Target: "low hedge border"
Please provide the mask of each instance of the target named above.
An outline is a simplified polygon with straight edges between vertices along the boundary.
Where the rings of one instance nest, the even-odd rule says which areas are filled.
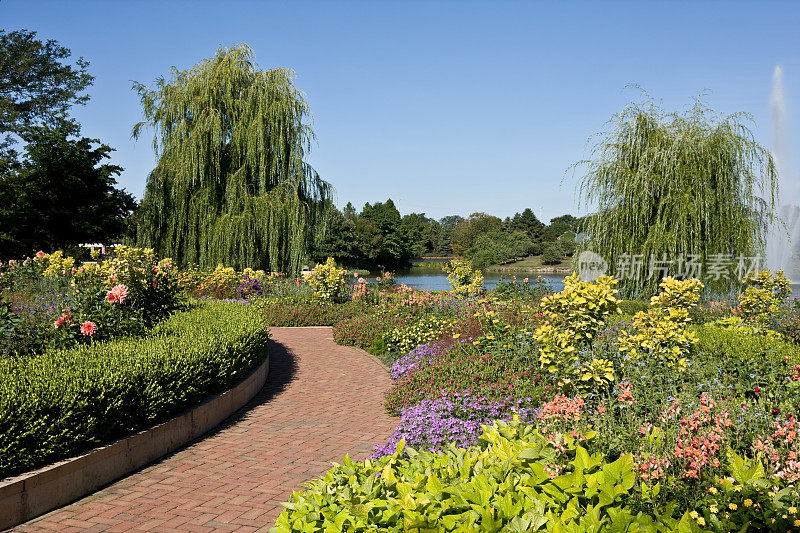
[[[269,372],[269,357],[246,378],[232,389],[215,396],[187,412],[159,425],[84,454],[5,481],[0,482],[0,530],[15,526],[88,495],[105,485],[109,484],[170,453],[198,438],[218,425],[250,401],[264,386]]]
[[[0,478],[32,470],[155,425],[201,402],[212,395],[228,389],[264,361],[267,356],[269,332],[259,311],[244,305],[215,302],[199,304],[160,323],[145,338],[128,338],[46,353],[33,357],[0,361]]]

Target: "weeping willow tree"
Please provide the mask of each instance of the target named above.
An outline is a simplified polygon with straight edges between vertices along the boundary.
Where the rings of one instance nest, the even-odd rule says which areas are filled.
[[[324,201],[331,196],[332,189],[305,160],[314,136],[309,124],[310,110],[301,93],[294,85],[294,72],[286,69],[259,70],[250,47],[241,45],[228,49],[221,48],[215,56],[187,70],[172,69],[170,79],[158,78],[153,89],[136,82],[133,87],[140,97],[144,120],[134,126],[133,136],[138,139],[148,127],[154,131],[153,145],[157,159],[156,166],[149,176],[141,206],[136,215],[136,239],[138,244],[155,248],[159,254],[171,257],[182,264],[192,263],[207,267],[221,263],[239,268],[260,267],[276,271],[297,272],[321,220]]]
[[[699,98],[686,113],[665,112],[649,99],[629,105],[609,122],[611,128],[590,145],[591,158],[577,164],[586,171],[579,182],[580,202],[597,210],[585,219],[583,229],[589,235],[580,248],[600,254],[618,276],[622,277],[621,266],[636,269],[639,260],[641,271],[629,270],[620,286],[626,294],[645,296],[654,293],[667,268],[680,274],[680,262],[690,259],[706,268],[703,281],[714,291],[727,291],[738,283],[735,272],[738,265],[730,264],[731,275],[725,277],[717,273],[709,277],[708,265],[728,256],[733,264],[741,257],[763,256],[767,226],[773,222],[778,183],[774,161],[769,152],[757,143],[748,125],[752,118],[741,113],[721,117],[704,106]]]

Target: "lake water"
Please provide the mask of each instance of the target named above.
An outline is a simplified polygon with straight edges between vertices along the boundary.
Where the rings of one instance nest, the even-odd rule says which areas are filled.
[[[398,283],[403,283],[412,288],[427,290],[448,290],[450,285],[445,274],[441,271],[431,270],[416,269],[409,271],[400,271],[394,275]],[[484,273],[484,287],[491,290],[501,279],[510,280],[513,274],[508,274]],[[550,274],[540,276],[548,281],[554,291],[559,291],[564,288],[563,280],[566,275]],[[526,276],[530,279],[536,279],[536,274],[521,274],[517,276],[517,281],[521,282]]]

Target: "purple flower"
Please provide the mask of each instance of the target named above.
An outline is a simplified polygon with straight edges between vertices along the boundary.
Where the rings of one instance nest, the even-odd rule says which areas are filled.
[[[395,453],[397,443],[403,438],[411,448],[424,449],[436,452],[440,451],[451,442],[460,447],[466,447],[475,443],[482,432],[482,425],[489,425],[495,420],[510,420],[515,411],[524,422],[531,423],[535,421],[538,415],[538,408],[532,408],[528,401],[508,399],[501,401],[490,401],[483,397],[475,398],[466,393],[454,393],[431,400],[424,400],[417,404],[402,410],[400,423],[395,429],[387,444],[375,446],[374,453],[369,457],[376,458]]]
[[[401,377],[411,372],[422,364],[429,362],[444,353],[447,349],[444,343],[438,341],[420,345],[406,354],[397,359],[392,365],[390,372],[391,379],[396,381]]]

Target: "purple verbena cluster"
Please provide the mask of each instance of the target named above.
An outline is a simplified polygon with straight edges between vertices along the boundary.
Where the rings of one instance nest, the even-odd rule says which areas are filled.
[[[422,364],[428,362],[432,359],[443,354],[447,348],[444,343],[437,341],[420,345],[407,354],[400,357],[392,364],[390,371],[391,378],[395,381],[417,368]]]
[[[483,397],[477,398],[465,393],[454,393],[431,400],[425,400],[401,411],[401,420],[386,444],[382,446],[376,444],[373,454],[369,457],[376,458],[395,453],[397,443],[404,438],[406,445],[413,448],[439,452],[451,442],[460,447],[465,447],[476,443],[482,432],[482,425],[490,424],[495,420],[510,420],[515,411],[524,422],[531,423],[537,419],[539,409],[530,406],[530,399],[522,400],[490,401]]]
[[[244,275],[237,289],[237,292],[242,299],[246,299],[250,296],[255,295],[263,295],[265,289],[261,281],[257,278]]]

